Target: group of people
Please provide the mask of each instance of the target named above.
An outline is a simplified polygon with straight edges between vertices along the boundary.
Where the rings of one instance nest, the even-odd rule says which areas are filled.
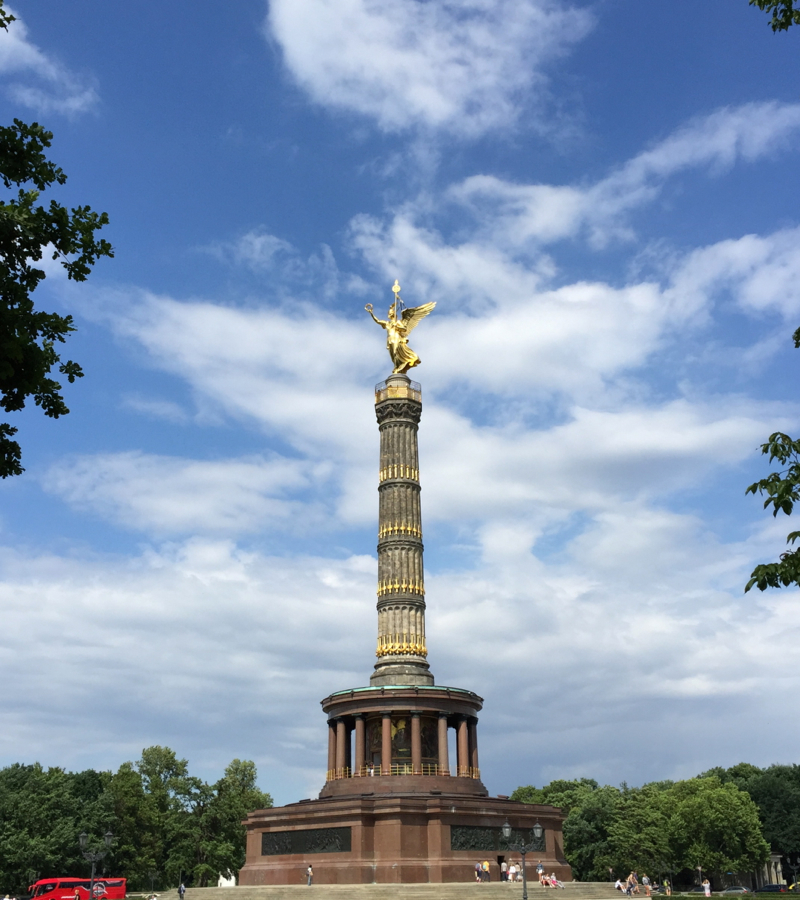
[[[509,864],[504,859],[500,864],[500,881],[505,882],[523,882],[522,868],[513,862]],[[535,867],[540,884],[545,887],[563,888],[563,884],[559,881],[554,873],[547,875],[541,862]],[[491,881],[490,863],[488,859],[475,864],[475,874],[476,882],[482,883]]]
[[[615,888],[629,896],[641,893],[639,886],[639,879],[637,871],[632,871],[624,881],[619,878],[615,881]],[[645,889],[645,896],[650,897],[652,894],[652,883],[649,877],[643,873],[641,880],[641,884]],[[666,880],[664,884],[666,894],[671,896],[671,891]]]

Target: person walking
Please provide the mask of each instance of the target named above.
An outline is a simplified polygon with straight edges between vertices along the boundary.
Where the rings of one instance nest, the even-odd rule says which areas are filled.
[[[488,860],[484,860],[481,867],[482,869],[482,875],[483,879],[486,883],[490,882],[490,865]]]
[[[517,870],[516,865],[512,862],[508,869],[508,880],[511,884],[516,880],[516,876]]]
[[[703,880],[702,884],[704,891],[705,897],[711,897],[711,886],[710,882],[707,878]]]
[[[306,871],[307,879],[307,886],[311,886],[313,882],[313,869],[311,864],[309,864]]]
[[[180,900],[184,900],[184,896],[186,891],[185,885],[181,882],[178,889],[178,892]]]
[[[505,860],[503,860],[500,865],[501,878],[501,882],[506,882],[508,873],[508,866]]]
[[[642,880],[642,884],[645,888],[646,896],[649,897],[651,896],[651,883],[649,877],[643,872]]]

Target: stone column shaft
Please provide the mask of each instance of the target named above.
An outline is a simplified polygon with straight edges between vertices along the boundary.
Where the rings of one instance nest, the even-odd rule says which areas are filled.
[[[378,576],[378,632],[377,661],[371,685],[433,685],[427,661],[424,621],[425,612],[422,533],[419,495],[420,491],[417,434],[421,411],[421,395],[419,386],[404,375],[392,375],[376,389],[376,412],[380,434]]]
[[[346,765],[346,748],[347,732],[346,725],[343,719],[336,719],[336,770],[343,770]],[[337,773],[341,776],[341,771]]]
[[[411,745],[412,767],[412,774],[422,774],[422,768],[421,726],[419,713],[412,713],[411,720]]]
[[[382,774],[387,775],[391,772],[392,753],[391,740],[391,729],[392,725],[390,712],[384,712],[382,715],[382,741],[381,762]]]
[[[469,753],[468,730],[467,720],[463,718],[459,720],[457,728],[457,775],[461,776],[465,774],[469,767]]]
[[[469,765],[476,770],[479,768],[478,755],[477,730],[477,719],[470,719],[468,723],[468,732],[470,756],[470,761]]]
[[[440,716],[438,720],[438,760],[439,774],[449,774],[448,728],[446,716]]]
[[[328,722],[328,765],[327,765],[329,773],[336,768],[336,725],[334,721],[330,720]]]
[[[365,723],[362,715],[355,715],[355,759],[353,765],[353,773],[356,775],[360,774],[361,770],[365,763]]]

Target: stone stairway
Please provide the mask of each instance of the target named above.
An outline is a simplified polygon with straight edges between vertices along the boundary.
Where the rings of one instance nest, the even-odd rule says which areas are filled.
[[[498,900],[521,900],[522,884],[491,883],[480,884],[473,882],[434,884],[387,884],[321,885],[253,886],[225,888],[187,888],[185,900],[312,900],[310,894],[323,895],[320,900],[403,900]],[[543,900],[544,895],[553,895],[552,900],[610,900],[621,896],[610,883],[566,882],[563,890],[542,887],[537,880],[528,883],[528,896]],[[158,896],[161,900],[177,900],[177,892],[165,891]]]

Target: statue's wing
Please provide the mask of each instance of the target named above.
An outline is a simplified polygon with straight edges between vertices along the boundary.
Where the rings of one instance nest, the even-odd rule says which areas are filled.
[[[410,333],[419,323],[420,321],[432,311],[437,302],[430,302],[417,307],[405,309],[402,314],[402,319],[406,327],[406,334]]]

